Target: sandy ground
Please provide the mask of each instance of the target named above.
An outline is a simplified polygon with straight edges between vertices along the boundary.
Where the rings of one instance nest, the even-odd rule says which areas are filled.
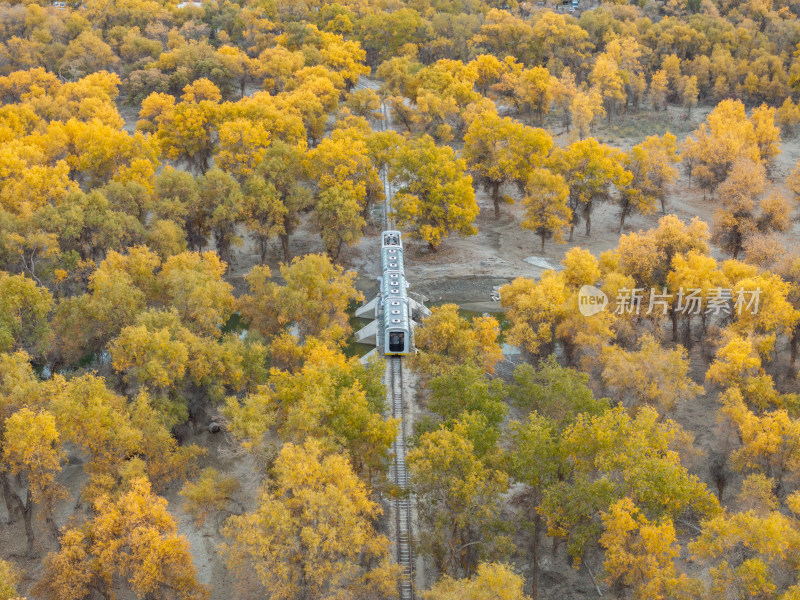
[[[517,277],[539,277],[543,270],[524,261],[531,256],[542,257],[556,266],[570,249],[577,246],[588,249],[596,255],[616,247],[619,239],[619,212],[615,204],[600,204],[593,214],[591,236],[585,236],[583,223],[574,230],[573,242],[558,244],[549,239],[542,254],[538,236],[520,226],[525,210],[518,201],[512,205],[502,205],[500,217],[495,219],[491,201],[486,192],[478,187],[475,195],[481,210],[476,222],[479,234],[463,238],[452,236],[443,243],[437,252],[431,252],[424,243],[405,237],[407,278],[413,290],[426,296],[428,301],[491,302],[492,286],[509,282]],[[678,135],[679,142],[701,123],[708,111],[706,107],[695,110],[690,120],[685,120],[683,109],[671,107],[667,112],[658,114],[655,126],[649,121],[653,113],[646,112],[619,117],[609,125],[605,120],[596,125],[594,134],[600,141],[625,150],[642,141],[646,135],[660,134],[668,130]],[[375,281],[380,275],[378,256],[379,249],[380,213],[374,212],[374,217],[359,244],[342,249],[341,264],[358,272],[358,286],[370,298],[377,288]],[[681,168],[680,180],[671,186],[665,211],[678,215],[684,222],[699,217],[710,224],[717,205],[713,199],[691,184]],[[794,138],[784,141],[771,176],[779,189],[785,189],[783,182],[800,157],[800,141]],[[292,256],[324,251],[311,217],[307,215],[291,241]],[[255,245],[248,239],[237,252],[231,275],[236,283],[259,259]],[[663,215],[660,210],[648,215],[635,214],[626,219],[624,233],[652,228]],[[558,145],[566,145],[573,140],[553,117],[546,124]],[[282,259],[276,242],[267,263],[276,273]],[[791,231],[784,235],[784,243],[792,245],[800,233],[800,224],[796,223]],[[519,199],[516,189],[509,187],[504,192]],[[717,258],[724,258],[717,250],[712,251]]]

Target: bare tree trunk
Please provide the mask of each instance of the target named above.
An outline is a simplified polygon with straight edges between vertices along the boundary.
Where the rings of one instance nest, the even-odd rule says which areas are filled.
[[[719,503],[723,502],[723,493],[728,479],[727,460],[727,455],[723,453],[722,454],[714,453],[711,458],[710,465],[710,471],[711,477],[714,482],[717,489]]]
[[[13,523],[14,519],[13,520],[14,505],[12,499],[12,493],[5,474],[0,472],[0,482],[2,485],[3,495],[7,511],[7,519],[6,524],[9,525]]]
[[[288,263],[290,259],[289,250],[289,237],[288,233],[286,234],[281,234],[280,237],[282,249],[283,250],[284,260]]]
[[[340,255],[342,246],[342,242],[340,241],[337,245],[335,250],[335,254],[333,251],[329,251],[328,253],[330,257],[332,262],[336,264],[337,263]]]
[[[52,510],[47,510],[48,514],[45,518],[46,523],[50,529],[56,542],[57,548],[59,550],[61,549],[60,536],[60,532],[58,527],[52,515]]]
[[[672,326],[672,341],[677,343],[678,337],[678,314],[674,307],[670,307]]]
[[[534,529],[533,534],[533,538],[531,546],[532,563],[531,574],[531,581],[532,587],[531,600],[538,600],[538,586],[539,564],[539,548],[540,526],[540,515],[536,512],[533,525]]]
[[[25,504],[24,504],[18,494],[12,492],[12,498],[17,504],[22,513],[27,541],[27,547],[26,554],[28,558],[35,558],[35,553],[34,544],[35,536],[32,523],[33,515],[33,504],[30,490],[28,490]]]

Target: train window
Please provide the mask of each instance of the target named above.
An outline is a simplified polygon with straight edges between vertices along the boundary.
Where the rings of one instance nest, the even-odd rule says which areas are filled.
[[[400,352],[404,351],[404,332],[391,332],[389,336],[389,352]]]

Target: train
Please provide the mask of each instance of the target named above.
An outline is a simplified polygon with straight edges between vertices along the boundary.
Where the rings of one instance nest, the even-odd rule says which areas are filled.
[[[407,291],[408,286],[405,277],[404,270],[402,236],[400,231],[392,230],[382,231],[381,262],[382,273],[381,284],[381,307],[383,316],[380,331],[384,354],[390,356],[411,354],[413,350],[413,326],[411,309]]]

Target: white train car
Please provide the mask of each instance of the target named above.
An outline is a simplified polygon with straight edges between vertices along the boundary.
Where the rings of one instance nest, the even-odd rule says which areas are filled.
[[[382,267],[381,292],[381,304],[383,311],[383,319],[381,325],[383,350],[385,355],[402,355],[411,353],[413,346],[411,317],[404,271],[402,236],[400,231],[389,230],[382,233],[381,261]]]

